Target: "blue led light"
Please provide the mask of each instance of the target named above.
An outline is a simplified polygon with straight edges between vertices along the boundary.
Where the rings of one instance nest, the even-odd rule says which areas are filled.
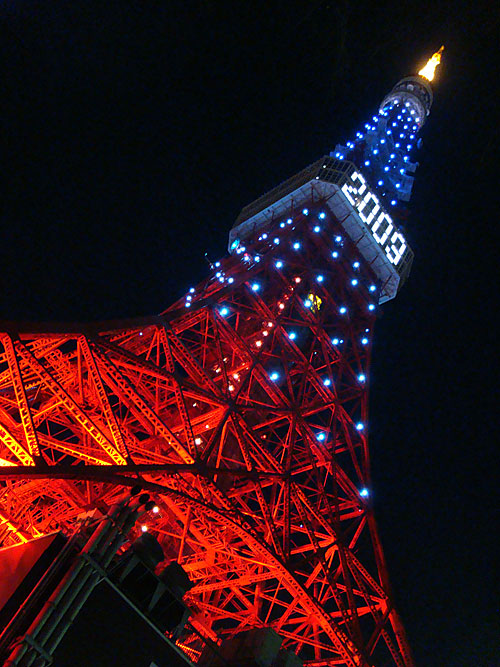
[[[351,281],[351,285],[356,286],[358,285],[358,280],[356,279],[352,279]]]
[[[285,222],[281,222],[280,224],[280,228],[284,228],[285,226]]]
[[[293,247],[294,250],[296,250],[300,249],[300,243],[298,242],[294,242],[292,247]]]
[[[359,432],[360,431],[364,429],[364,424],[360,422],[356,424],[356,428]]]
[[[321,218],[322,220],[326,218],[326,213],[324,212],[320,212],[318,216],[320,220]]]
[[[263,233],[265,234],[262,234],[262,237],[264,240],[267,239],[268,236],[267,233]]]
[[[191,302],[187,301],[185,304],[185,307],[189,307],[191,306]]]
[[[223,283],[225,279],[224,278],[222,275],[220,278],[219,276],[219,282]]]
[[[386,165],[384,168],[384,171],[387,172],[389,171],[389,166]]]
[[[279,379],[279,374],[276,372],[272,372],[269,377],[273,381],[275,381]]]
[[[315,226],[313,229],[313,230],[315,233],[319,233],[321,230],[320,226]]]
[[[331,341],[334,346],[337,346],[339,343],[339,339],[337,338],[333,338],[332,341]]]
[[[339,254],[337,251],[333,251],[332,253],[332,257],[335,259],[338,258]]]
[[[189,290],[189,291],[192,295],[195,291],[195,288],[191,287]]]
[[[363,345],[367,345],[369,341],[368,342],[368,338],[364,337],[365,338],[362,338],[361,342]]]
[[[373,150],[373,154],[377,155],[379,152],[380,151],[376,148],[374,149]]]
[[[220,267],[220,261],[218,261],[215,263],[215,267],[218,267],[216,268]]]
[[[283,262],[280,260],[279,260],[275,263],[275,267],[279,269],[281,269],[283,266]]]
[[[358,381],[361,382],[365,382],[366,378],[367,377],[363,374],[359,374],[361,375],[358,375]]]
[[[252,291],[258,291],[260,288],[260,284],[258,283],[253,283],[251,287]]]
[[[306,216],[309,214],[309,210],[306,208],[305,207],[302,211],[302,214]]]
[[[234,278],[233,277],[229,277],[228,279],[228,283],[232,284],[234,282]]]
[[[254,261],[257,263],[260,262],[260,258],[261,259],[259,255],[257,255],[254,257]]]
[[[395,186],[398,190],[401,186],[401,185],[399,182],[395,184]]]
[[[383,186],[383,180],[379,180],[377,184],[379,186]]]
[[[218,278],[221,276],[221,272],[217,272],[216,275],[217,279]]]
[[[362,489],[361,489],[359,493],[361,497],[368,497],[369,493],[368,489],[364,488]]]
[[[324,277],[323,275],[322,275],[318,275],[316,278],[317,282],[321,283],[322,281],[323,283]]]
[[[342,241],[342,237],[339,235],[335,237],[335,242],[337,243],[341,243]]]
[[[396,200],[391,200],[391,202],[390,202],[392,206],[394,206],[398,203],[397,202]]]
[[[296,338],[296,333],[292,331],[288,333],[288,337],[292,340],[295,340]]]
[[[369,160],[365,160],[364,164],[365,166],[369,166],[370,165],[370,161]]]
[[[373,304],[369,304],[368,306],[368,310],[371,311],[373,311],[375,309],[375,305]]]
[[[280,242],[279,238],[275,237],[273,240],[273,243],[277,245],[277,244],[281,243]]]
[[[340,314],[345,314],[347,312],[347,308],[345,306],[341,306],[339,309]]]
[[[225,317],[226,316],[229,314],[229,309],[227,307],[223,307],[219,312],[220,312],[221,316]]]
[[[287,224],[292,224],[292,222],[293,222],[291,218],[290,218],[288,219],[287,220]]]
[[[324,386],[330,386],[331,384],[331,380],[329,378],[325,378],[323,381]]]
[[[354,269],[358,269],[360,267],[360,263],[361,262],[357,261],[353,263],[353,267]]]
[[[304,302],[304,306],[307,308],[310,308],[312,304],[312,302],[308,299],[307,298]]]
[[[192,297],[191,295],[187,295],[186,298],[188,301],[191,301]]]
[[[322,433],[317,434],[316,439],[319,441],[324,441],[326,437],[325,433],[321,432]]]
[[[374,285],[370,285],[369,290],[371,292],[375,292],[376,290],[376,286]]]
[[[387,143],[386,142],[386,140],[385,139],[381,139],[380,143],[383,144]]]

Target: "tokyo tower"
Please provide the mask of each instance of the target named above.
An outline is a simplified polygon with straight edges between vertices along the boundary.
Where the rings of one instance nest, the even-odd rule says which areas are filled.
[[[200,636],[219,644],[251,628],[272,628],[306,666],[413,666],[413,661],[402,624],[394,607],[371,498],[368,401],[371,345],[380,304],[394,298],[409,274],[414,254],[397,222],[403,203],[409,200],[416,165],[411,158],[432,103],[431,82],[442,48],[418,74],[401,79],[383,100],[377,114],[351,139],[244,208],[229,234],[229,255],[211,265],[210,276],[158,316],[125,321],[57,327],[15,327],[0,336],[0,546],[7,547],[60,530],[70,535],[82,513],[111,506],[127,489],[139,485],[154,496],[156,504],[130,530],[129,541],[147,531],[160,542],[167,563],[179,563],[193,585],[184,598],[190,609],[192,633],[185,633],[179,644],[194,663],[201,661]]]

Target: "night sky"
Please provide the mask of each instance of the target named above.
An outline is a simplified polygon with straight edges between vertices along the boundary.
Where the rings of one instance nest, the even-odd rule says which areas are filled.
[[[349,138],[377,111],[380,100],[402,76],[415,73],[442,43],[446,49],[436,84],[434,107],[422,133],[423,141],[406,230],[416,256],[411,277],[395,301],[384,305],[376,328],[371,384],[370,438],[374,478],[373,497],[397,602],[419,667],[489,667],[500,665],[496,536],[498,532],[498,391],[497,334],[498,320],[499,120],[497,108],[500,26],[498,5],[475,2],[237,2],[20,1],[3,2],[0,12],[0,153],[2,160],[0,211],[0,319],[33,321],[110,319],[158,313],[208,274],[204,253],[216,260],[225,253],[228,232],[242,207]]]

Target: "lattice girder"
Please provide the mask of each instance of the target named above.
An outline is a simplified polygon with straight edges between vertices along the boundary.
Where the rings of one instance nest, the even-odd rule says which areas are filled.
[[[258,625],[272,625],[309,665],[411,664],[400,624],[392,604],[368,491],[370,483],[366,426],[368,418],[367,391],[376,299],[379,286],[349,239],[336,240],[340,227],[331,215],[317,219],[325,203],[310,201],[308,215],[290,211],[291,225],[273,222],[277,240],[259,238],[242,253],[226,258],[207,281],[160,316],[112,327],[82,327],[80,331],[4,334],[0,340],[0,496],[0,538],[5,546],[59,527],[69,530],[83,510],[107,503],[138,480],[157,495],[159,513],[150,515],[146,526],[161,542],[167,557],[182,563],[195,585],[189,595],[196,628],[213,638]],[[181,640],[190,651],[199,650],[194,636]]]

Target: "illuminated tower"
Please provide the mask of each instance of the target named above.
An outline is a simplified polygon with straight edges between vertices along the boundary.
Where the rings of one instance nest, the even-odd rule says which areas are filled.
[[[213,264],[210,276],[160,316],[98,325],[71,325],[58,330],[13,328],[0,337],[0,478],[0,539],[5,546],[59,529],[70,530],[83,509],[111,504],[127,487],[138,484],[155,495],[157,507],[132,530],[131,538],[146,530],[159,539],[168,560],[181,564],[193,585],[185,599],[192,609],[191,623],[196,632],[179,637],[179,644],[197,662],[201,652],[199,635],[221,643],[249,628],[272,627],[307,666],[413,665],[403,628],[392,602],[384,558],[373,514],[368,443],[368,392],[373,328],[380,304],[395,297],[410,269],[413,253],[388,209],[409,198],[414,167],[409,155],[432,102],[429,72],[401,80],[384,100],[378,114],[353,141],[322,158],[243,209],[230,234],[228,256]]]

